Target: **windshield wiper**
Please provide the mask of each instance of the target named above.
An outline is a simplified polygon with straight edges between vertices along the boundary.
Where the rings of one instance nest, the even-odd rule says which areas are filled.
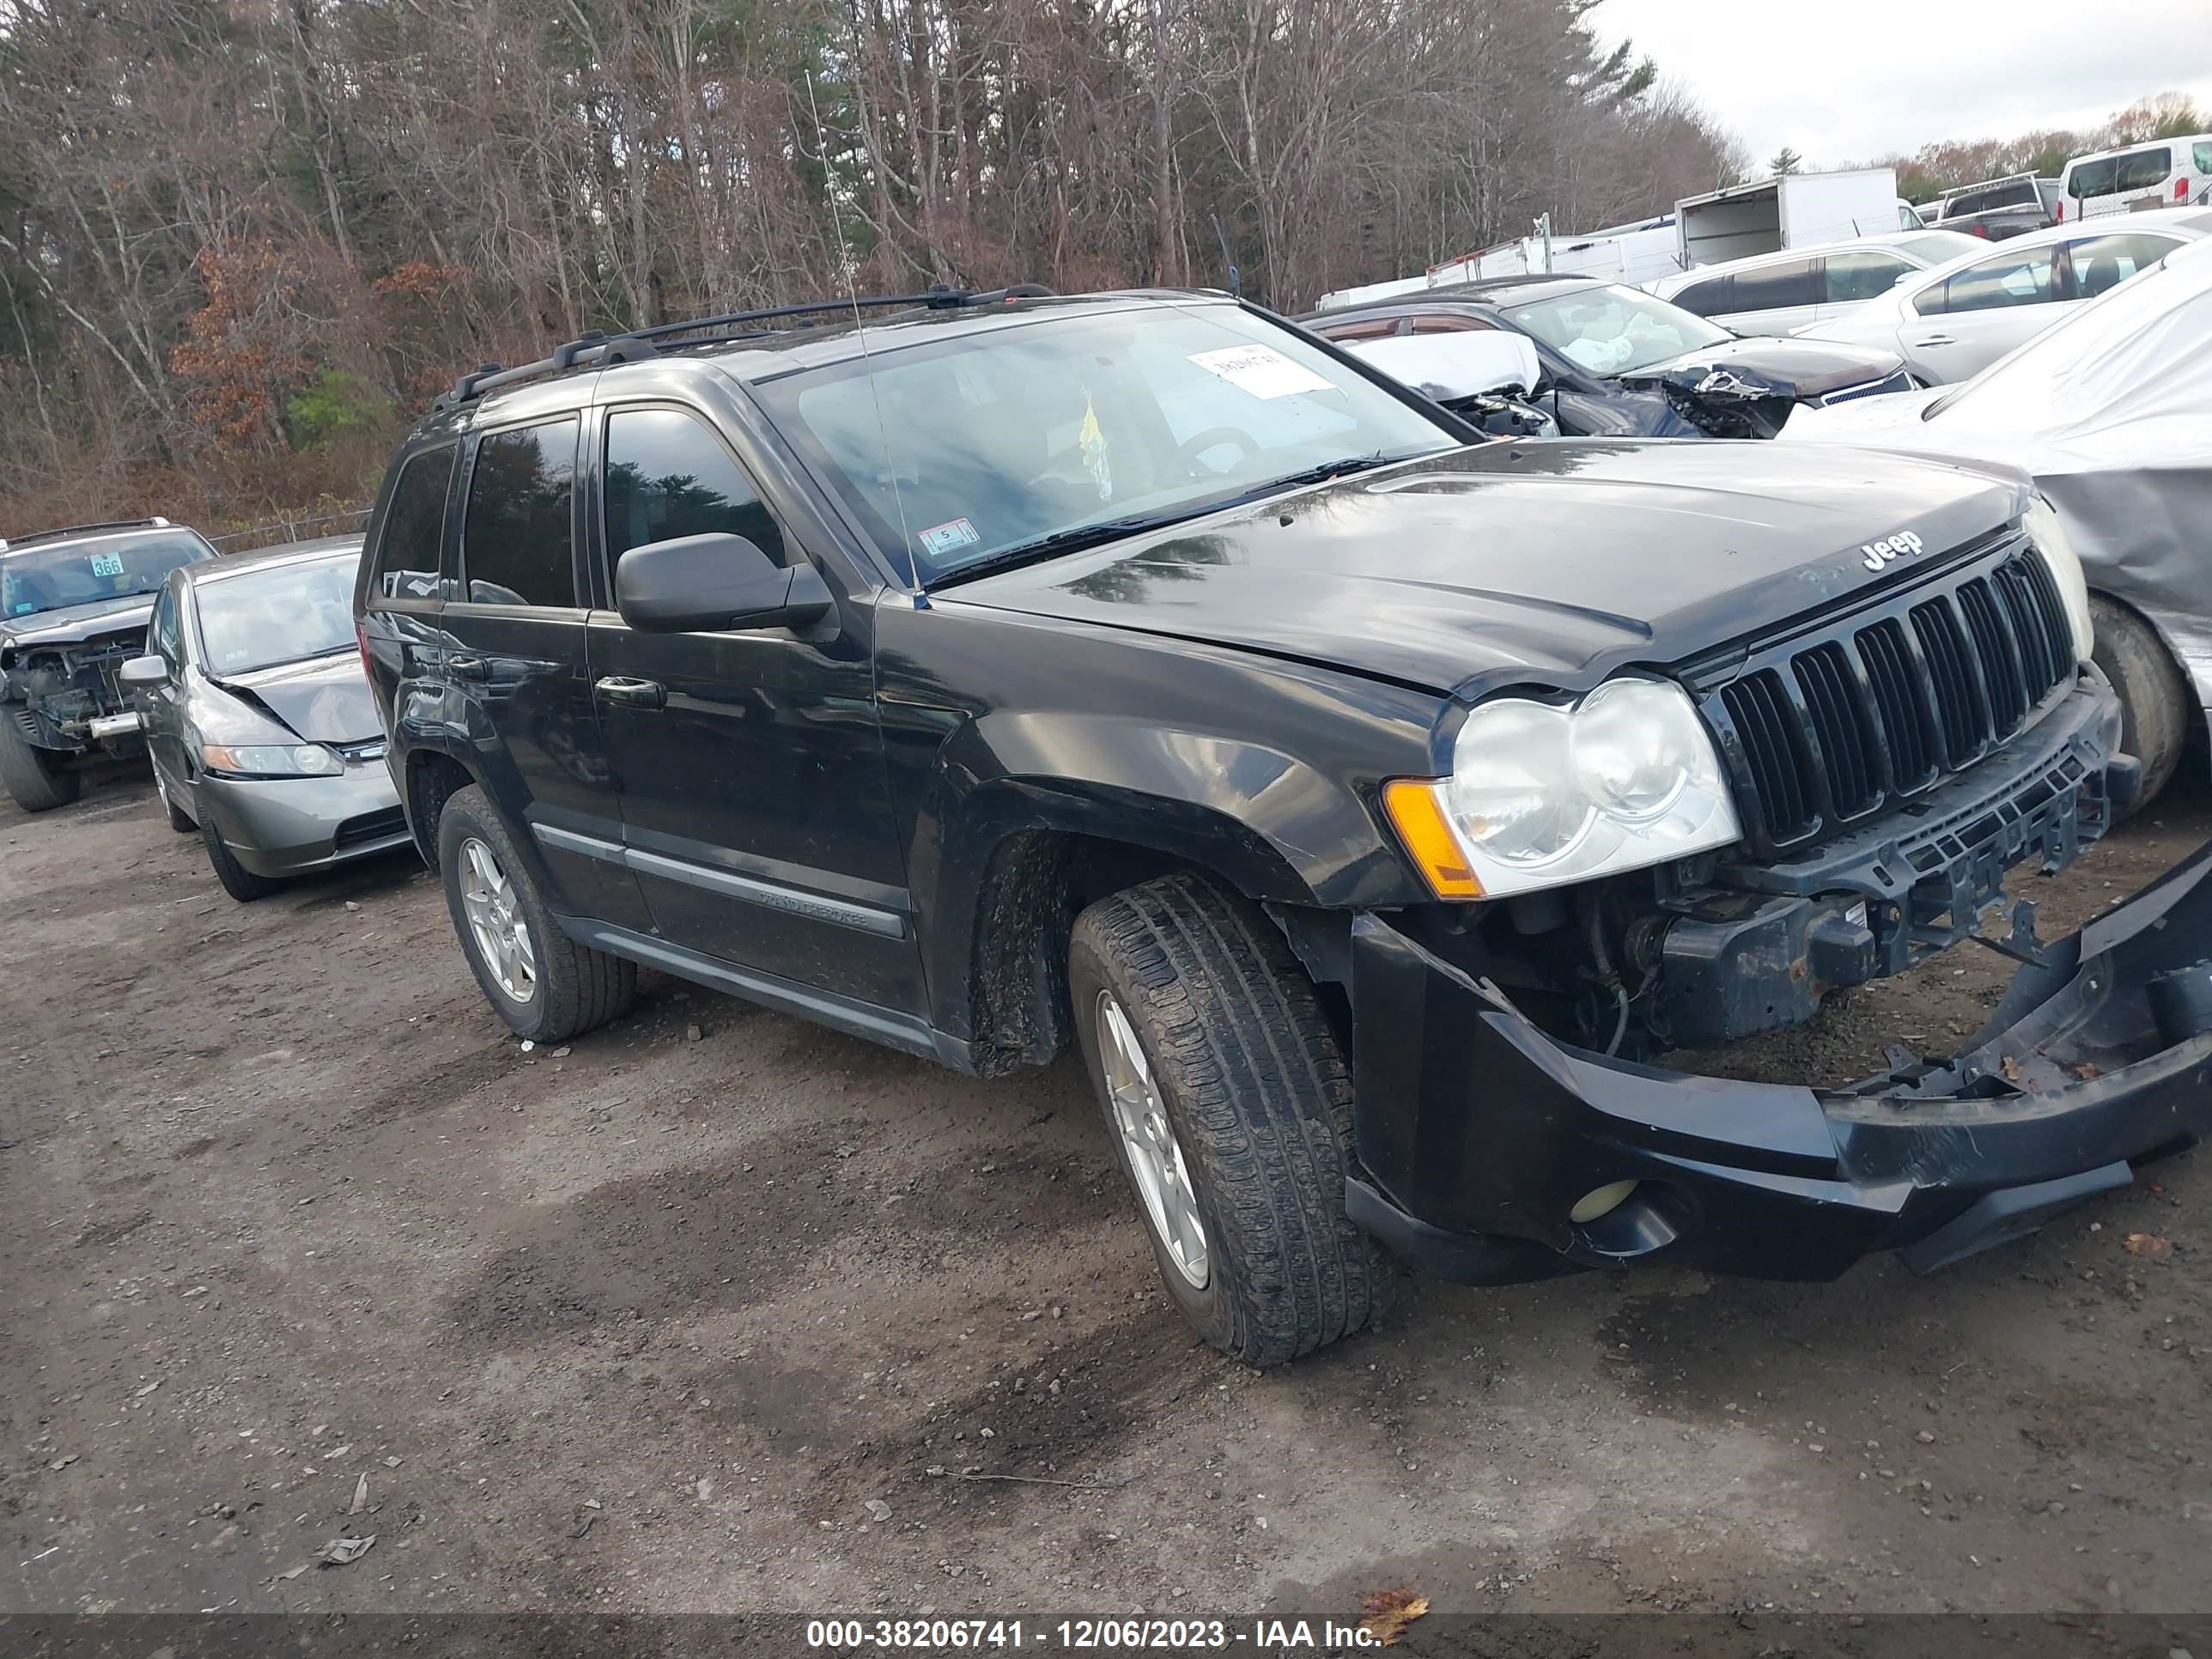
[[[1378,452],[1342,458],[1268,480],[1215,505],[1218,507],[1232,506],[1255,501],[1278,492],[1326,483],[1339,477],[1392,464],[1399,458],[1389,458]]]
[[[1059,531],[995,552],[942,574],[928,585],[934,590],[1049,558],[1080,551],[1125,537],[1161,529],[1292,489],[1327,482],[1336,477],[1389,464],[1394,459],[1376,453],[1344,458],[1266,481],[1238,493],[1168,512],[1103,520]]]
[[[939,575],[928,585],[933,590],[1049,558],[1081,551],[1121,538],[1173,526],[1217,510],[1225,503],[1215,501],[1176,511],[1103,520],[1057,532],[994,552]]]

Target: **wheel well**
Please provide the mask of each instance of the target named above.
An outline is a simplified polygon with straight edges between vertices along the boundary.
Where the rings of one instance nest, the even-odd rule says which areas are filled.
[[[477,781],[460,763],[436,751],[419,750],[409,755],[406,771],[408,817],[418,852],[431,870],[438,870],[439,823],[446,802],[457,793]]]
[[[2149,614],[2128,599],[2094,585],[2089,590],[2093,605],[2100,603],[2119,611],[2141,626],[2172,667],[2183,687],[2186,740],[2192,748],[2203,748],[2209,735],[2206,711],[2199,705],[2195,689],[2195,681],[2187,662],[2166,633]]]
[[[1066,831],[1031,829],[1011,835],[995,848],[978,893],[974,925],[970,981],[971,1057],[980,1075],[996,1076],[1024,1065],[1048,1063],[1065,1048],[1073,1030],[1066,968],[1072,925],[1084,908],[1102,897],[1164,874],[1191,870],[1235,892],[1235,884],[1203,865],[1136,844]]]

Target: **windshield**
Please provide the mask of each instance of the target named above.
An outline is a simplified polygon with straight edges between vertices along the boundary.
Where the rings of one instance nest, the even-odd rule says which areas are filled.
[[[1449,432],[1295,332],[1224,303],[1073,315],[1044,311],[1018,325],[989,328],[786,375],[759,387],[781,428],[879,542],[894,568],[927,583],[981,561],[1110,521],[1190,514],[1264,489],[1273,481],[1345,460],[1403,459],[1456,447]]]
[[[350,605],[361,553],[357,548],[332,556],[295,563],[282,563],[202,582],[197,588],[196,600],[205,670],[219,678],[356,647]]]
[[[1668,301],[1626,287],[1607,285],[1503,308],[1516,323],[1580,367],[1600,375],[1619,375],[1733,339],[1729,331]]]
[[[181,565],[214,557],[213,550],[193,532],[170,531],[140,536],[106,536],[33,548],[0,556],[0,617],[16,617],[157,592],[170,572]]]

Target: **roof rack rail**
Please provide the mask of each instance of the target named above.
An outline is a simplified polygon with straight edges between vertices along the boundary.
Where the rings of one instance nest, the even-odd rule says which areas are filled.
[[[544,359],[510,368],[489,362],[459,378],[452,388],[434,402],[434,409],[453,406],[503,387],[583,365],[602,367],[657,356],[656,342],[702,333],[701,345],[713,340],[756,337],[778,331],[746,325],[808,319],[827,319],[861,309],[888,308],[945,310],[1054,296],[1054,290],[1037,283],[1022,283],[981,292],[938,284],[920,294],[849,297],[751,310],[653,325],[612,334],[594,329],[558,346]]]
[[[103,521],[57,528],[13,538],[0,538],[0,552],[16,550],[39,543],[89,534],[142,529],[172,527],[171,521],[165,517],[156,515],[138,520]]]

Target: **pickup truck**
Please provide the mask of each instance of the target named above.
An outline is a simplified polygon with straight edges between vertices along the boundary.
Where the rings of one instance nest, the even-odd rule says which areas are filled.
[[[374,513],[355,610],[395,783],[488,1004],[521,1037],[564,1042],[623,1014],[647,965],[983,1077],[1079,1053],[1171,1296],[1204,1339],[1254,1366],[1282,1364],[1369,1324],[1401,1263],[1492,1285],[1654,1258],[1729,1273],[1820,1279],[1883,1249],[1928,1270],[2027,1231],[2203,1133],[2212,1116],[2212,850],[2065,940],[2040,939],[2021,904],[1992,940],[2023,963],[1991,1023],[1955,1058],[1907,1054],[1857,1087],[1723,1081],[1656,1062],[1809,1019],[1831,992],[1896,973],[1973,935],[2014,875],[2071,864],[2136,792],[2075,551],[2025,476],[1998,467],[1739,441],[1497,441],[1283,319],[1218,293],[1049,295],[1029,289],[795,306],[566,343],[541,362],[465,375],[400,445]]]

